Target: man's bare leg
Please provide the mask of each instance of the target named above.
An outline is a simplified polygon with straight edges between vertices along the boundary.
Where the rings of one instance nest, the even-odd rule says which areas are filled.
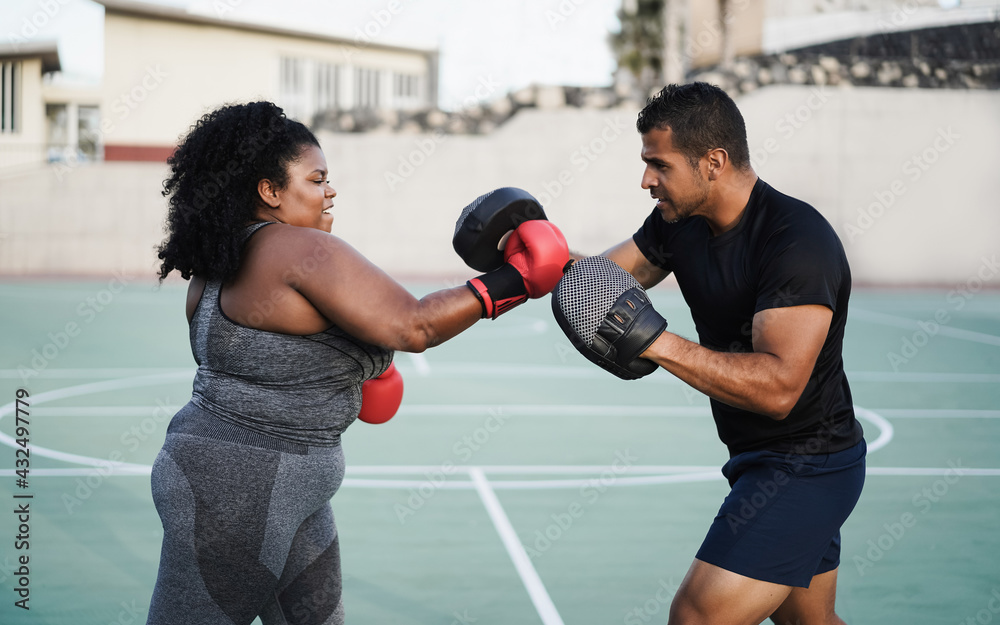
[[[791,587],[758,580],[743,576],[696,559],[679,588],[670,608],[669,625],[758,625],[780,608],[795,589]]]
[[[846,625],[835,613],[835,604],[837,577],[837,569],[814,576],[811,581],[809,588],[793,588],[786,599],[771,616],[771,620],[777,625]]]

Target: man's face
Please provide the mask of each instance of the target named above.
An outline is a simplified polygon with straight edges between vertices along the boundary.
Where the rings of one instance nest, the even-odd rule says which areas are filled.
[[[650,195],[657,201],[656,207],[665,221],[669,223],[700,213],[705,204],[709,194],[709,182],[702,170],[702,159],[693,167],[687,156],[676,149],[673,144],[672,131],[669,127],[665,129],[654,129],[642,135],[642,144],[641,157],[646,164],[641,183],[642,188],[650,191]]]

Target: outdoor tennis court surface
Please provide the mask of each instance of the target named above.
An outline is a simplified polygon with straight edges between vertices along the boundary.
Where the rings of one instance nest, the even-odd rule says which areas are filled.
[[[382,427],[357,422],[344,436],[348,478],[332,502],[341,536],[347,622],[407,624],[553,624],[665,623],[669,604],[728,488],[719,470],[728,455],[716,435],[706,399],[662,371],[637,382],[623,382],[585,361],[570,346],[553,320],[545,297],[421,355],[396,354],[407,387],[401,413]],[[156,289],[145,279],[120,277],[113,281],[1,282],[3,345],[0,367],[0,498],[0,624],[94,625],[144,623],[158,562],[161,530],[151,499],[148,472],[174,410],[188,400],[194,368],[183,311],[183,284]],[[866,489],[844,531],[837,611],[850,624],[1000,622],[1000,292],[854,291],[844,358],[870,449]],[[17,486],[15,402],[18,388],[28,390],[30,465],[26,489]],[[694,328],[678,291],[664,288],[650,293],[673,330],[692,339]],[[29,501],[28,549],[16,549],[21,522],[13,510]],[[14,606],[23,576],[29,585],[29,612]],[[427,282],[408,285],[415,294],[446,286]],[[17,573],[21,555],[29,555],[28,576]]]

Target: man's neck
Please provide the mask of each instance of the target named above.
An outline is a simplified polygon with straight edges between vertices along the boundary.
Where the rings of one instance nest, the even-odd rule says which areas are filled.
[[[734,228],[741,220],[758,177],[755,172],[751,169],[744,173],[738,173],[724,180],[717,181],[714,190],[716,198],[712,212],[705,216],[713,236],[718,236]]]

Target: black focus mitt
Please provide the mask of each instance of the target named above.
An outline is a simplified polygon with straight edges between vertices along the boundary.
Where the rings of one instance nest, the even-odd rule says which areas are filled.
[[[557,322],[576,349],[589,360],[622,379],[633,380],[650,374],[659,367],[653,362],[639,357],[667,327],[667,322],[653,307],[644,289],[634,277],[608,258],[596,256],[582,259],[571,266],[553,291],[552,308]]]
[[[500,268],[505,262],[503,250],[508,234],[526,221],[547,219],[543,209],[536,199],[529,192],[513,187],[503,187],[482,195],[464,208],[456,223],[452,246],[466,264],[477,271],[488,272]]]

